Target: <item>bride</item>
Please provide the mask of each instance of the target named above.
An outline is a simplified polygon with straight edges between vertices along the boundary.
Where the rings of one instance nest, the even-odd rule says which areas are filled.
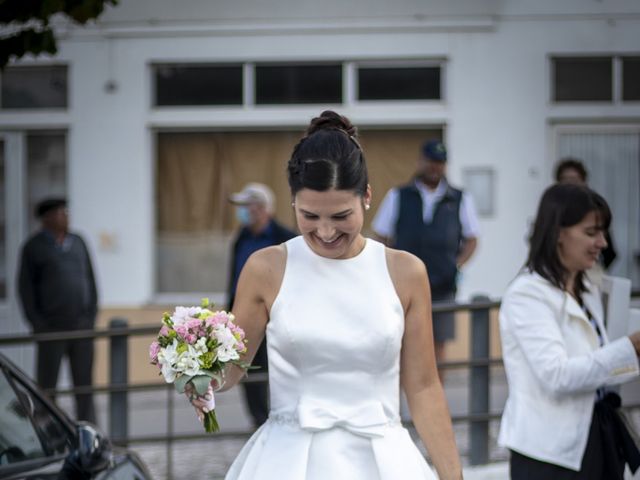
[[[297,144],[288,163],[288,178],[300,235],[283,244],[258,251],[250,257],[240,276],[234,308],[237,323],[245,330],[248,346],[246,360],[250,362],[266,332],[269,358],[271,409],[269,419],[248,441],[227,473],[226,480],[289,480],[352,479],[359,480],[436,479],[432,471],[402,425],[399,416],[399,390],[401,385],[406,393],[414,424],[428,451],[440,479],[461,479],[462,475],[446,401],[435,365],[428,280],[425,264],[410,254],[388,248],[362,235],[365,211],[370,208],[371,194],[363,151],[356,139],[356,129],[347,118],[327,110],[312,120],[304,137]],[[236,385],[244,371],[233,366],[227,371],[223,390]],[[191,401],[200,417],[208,402],[205,397],[195,397]]]

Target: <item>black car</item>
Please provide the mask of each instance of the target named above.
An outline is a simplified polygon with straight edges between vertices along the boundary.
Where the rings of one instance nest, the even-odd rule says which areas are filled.
[[[112,447],[108,439],[94,426],[85,422],[74,422],[42,393],[37,386],[6,357],[0,353],[0,480],[68,480],[85,479],[108,480],[152,480],[151,476],[144,464],[134,452],[124,449]]]

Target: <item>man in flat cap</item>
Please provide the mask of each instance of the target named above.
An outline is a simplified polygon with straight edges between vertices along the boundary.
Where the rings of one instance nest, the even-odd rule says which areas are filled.
[[[269,246],[278,245],[297,235],[282,225],[273,218],[275,207],[275,198],[273,192],[267,185],[253,182],[248,184],[239,192],[232,194],[229,199],[230,203],[234,204],[236,209],[236,217],[241,226],[240,230],[235,239],[233,245],[230,276],[228,286],[228,299],[229,309],[232,310],[235,296],[235,291],[241,270],[251,254],[258,250]],[[244,382],[243,386],[247,405],[253,421],[253,425],[256,429],[266,421],[269,413],[268,392],[268,383],[252,383]],[[254,370],[250,370],[249,374],[267,372],[267,359],[266,342],[263,341],[256,353],[253,363],[261,368]]]
[[[420,258],[427,267],[430,284],[432,302],[454,302],[459,269],[469,260],[476,248],[479,229],[477,215],[471,197],[466,193],[449,185],[446,178],[447,150],[440,140],[429,140],[423,144],[417,164],[416,176],[407,184],[389,191],[380,206],[371,226],[378,237],[389,246],[410,252]],[[435,355],[438,362],[445,360],[445,342],[455,337],[454,312],[433,314],[433,324]]]
[[[92,265],[84,240],[78,235],[68,231],[69,222],[66,199],[51,198],[39,202],[34,213],[41,223],[41,229],[28,239],[22,249],[19,269],[18,288],[25,316],[35,333],[93,329],[97,312],[97,293]],[[62,357],[66,355],[69,361],[74,386],[90,386],[92,382],[93,354],[93,339],[79,339],[38,342],[37,351],[37,381],[44,389],[56,389]],[[76,394],[76,415],[78,419],[95,423],[95,410],[92,394]]]

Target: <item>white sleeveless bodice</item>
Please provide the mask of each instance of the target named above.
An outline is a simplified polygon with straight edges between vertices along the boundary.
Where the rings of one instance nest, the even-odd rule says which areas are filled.
[[[272,413],[277,414],[294,411],[310,402],[316,404],[331,403],[325,407],[375,408],[389,421],[398,421],[399,383],[399,355],[404,327],[403,309],[387,270],[384,245],[367,239],[364,249],[355,257],[344,260],[329,259],[315,254],[300,236],[287,243],[287,263],[281,289],[273,305],[267,330]]]
[[[251,438],[229,471],[227,479],[258,479],[313,480],[327,478],[347,478],[356,480],[433,479],[433,474],[401,424],[399,416],[399,364],[404,325],[403,308],[388,272],[384,245],[368,238],[363,250],[351,259],[330,259],[314,254],[301,235],[286,242],[287,256],[285,272],[279,292],[271,309],[267,332],[271,410],[270,418]]]

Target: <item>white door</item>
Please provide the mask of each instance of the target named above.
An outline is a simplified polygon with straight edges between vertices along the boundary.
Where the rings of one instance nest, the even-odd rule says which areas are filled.
[[[592,127],[577,126],[573,127],[557,127],[556,158],[573,157],[583,161],[588,171],[590,187],[605,197],[609,204],[613,215],[611,230],[617,257],[609,270],[609,274],[631,279],[634,288],[640,287],[640,126],[620,126]]]

